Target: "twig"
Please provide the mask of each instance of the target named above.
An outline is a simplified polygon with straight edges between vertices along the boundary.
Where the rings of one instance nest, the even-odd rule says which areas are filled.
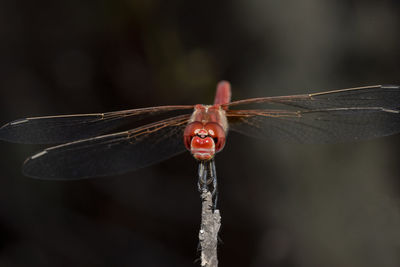
[[[217,267],[218,265],[217,252],[218,234],[221,224],[221,218],[220,213],[218,209],[213,210],[213,206],[212,195],[210,191],[206,189],[203,189],[201,194],[202,204],[202,213],[201,228],[199,233],[199,237],[201,250],[201,267]]]

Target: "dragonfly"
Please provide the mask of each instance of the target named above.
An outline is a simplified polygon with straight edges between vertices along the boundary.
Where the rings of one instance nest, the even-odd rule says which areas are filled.
[[[217,84],[216,96],[213,105],[181,105],[161,106],[103,113],[34,117],[20,119],[6,124],[0,128],[0,139],[11,142],[35,144],[55,144],[33,155],[26,160],[23,166],[23,173],[30,177],[53,180],[71,180],[101,176],[107,176],[120,174],[146,167],[187,151],[199,162],[199,187],[212,183],[216,189],[215,155],[224,148],[229,131],[267,140],[294,143],[334,143],[365,140],[400,133],[400,87],[395,85],[377,85],[298,95],[252,98],[231,102],[231,84],[224,80]],[[155,121],[127,130],[118,130],[133,122],[139,123],[153,118]],[[161,114],[167,118],[156,120]],[[169,115],[175,112],[180,114]]]

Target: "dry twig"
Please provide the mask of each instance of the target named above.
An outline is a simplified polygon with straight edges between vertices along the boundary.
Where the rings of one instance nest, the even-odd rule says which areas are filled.
[[[213,210],[213,204],[212,195],[209,190],[203,189],[201,194],[202,202],[202,213],[201,228],[199,233],[199,237],[201,250],[201,267],[218,267],[217,250],[218,238],[218,234],[221,224],[221,218],[220,213],[218,209]]]

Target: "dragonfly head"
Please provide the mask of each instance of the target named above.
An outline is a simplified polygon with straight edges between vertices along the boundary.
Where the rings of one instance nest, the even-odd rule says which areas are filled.
[[[200,122],[193,122],[188,124],[185,130],[184,135],[184,143],[187,149],[191,152],[194,157],[198,160],[206,161],[212,159],[216,153],[222,150],[225,144],[225,134],[221,126],[217,123],[211,122],[204,124]]]

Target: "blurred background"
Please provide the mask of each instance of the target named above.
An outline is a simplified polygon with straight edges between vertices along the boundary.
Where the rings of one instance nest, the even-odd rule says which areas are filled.
[[[0,2],[0,124],[19,118],[29,116],[101,112],[161,105],[211,103],[218,80],[227,79],[233,84],[233,100],[254,97],[304,93],[374,84],[400,84],[400,2],[393,0],[369,1],[362,0],[248,1],[190,1],[122,0],[84,1],[16,0]],[[219,253],[220,266],[264,266],[289,267],[338,266],[343,267],[400,266],[400,168],[399,161],[400,135],[356,143],[327,145],[293,145],[264,142],[230,132],[227,147],[216,157],[220,194],[219,206],[222,214]],[[23,176],[20,170],[24,159],[44,147],[0,142],[0,266],[198,266],[198,234],[201,208],[196,179],[197,166],[190,154],[186,153],[151,167],[123,175],[72,182],[55,182],[35,180]]]

